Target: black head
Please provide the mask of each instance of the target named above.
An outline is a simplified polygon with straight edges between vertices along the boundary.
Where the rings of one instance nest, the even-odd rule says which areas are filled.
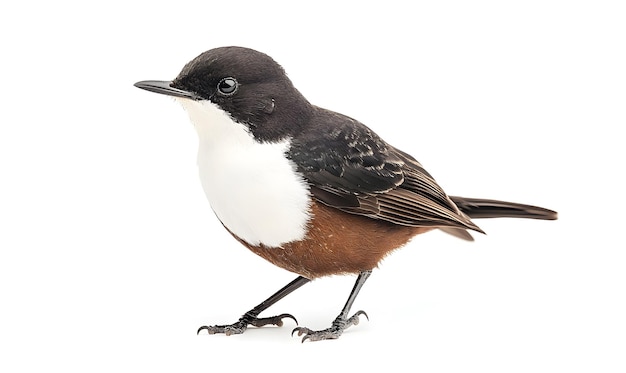
[[[251,49],[239,47],[221,47],[204,52],[187,64],[172,82],[145,81],[136,83],[137,87],[160,93],[195,100],[208,100],[216,104],[238,122],[246,125],[259,141],[272,141],[297,134],[307,122],[313,109],[306,99],[295,89],[282,67],[267,55]]]

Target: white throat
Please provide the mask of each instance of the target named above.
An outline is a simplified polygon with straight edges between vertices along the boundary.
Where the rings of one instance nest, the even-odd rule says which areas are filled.
[[[186,110],[199,135],[198,166],[202,185],[210,204],[220,221],[235,235],[252,245],[262,244],[268,247],[279,247],[283,244],[305,238],[310,217],[309,208],[309,191],[305,181],[295,170],[295,165],[284,156],[290,145],[290,138],[277,143],[258,143],[243,124],[236,123],[220,108],[209,101],[196,101],[178,98]]]

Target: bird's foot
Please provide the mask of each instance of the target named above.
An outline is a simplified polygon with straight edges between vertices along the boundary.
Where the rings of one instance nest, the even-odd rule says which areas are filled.
[[[353,325],[357,325],[359,322],[359,316],[364,315],[369,321],[369,318],[364,311],[358,311],[351,317],[346,319],[346,317],[342,315],[338,316],[333,322],[330,328],[318,331],[314,331],[305,327],[297,327],[292,331],[292,335],[297,332],[299,337],[303,335],[302,342],[308,340],[313,341],[317,341],[329,339],[336,339],[340,337],[344,330]]]
[[[206,330],[210,334],[216,334],[221,333],[229,336],[235,334],[240,334],[244,333],[249,325],[260,327],[267,325],[275,325],[279,327],[283,325],[283,319],[288,318],[293,319],[298,325],[298,323],[295,317],[289,314],[283,314],[276,316],[263,318],[259,318],[251,314],[247,313],[238,320],[238,321],[232,324],[228,325],[202,326],[197,331],[198,335],[202,330]]]

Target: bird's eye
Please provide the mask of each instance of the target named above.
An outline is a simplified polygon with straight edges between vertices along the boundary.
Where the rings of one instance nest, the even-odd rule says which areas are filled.
[[[231,77],[226,77],[228,78],[223,78],[218,84],[217,88],[219,93],[224,96],[230,96],[237,92],[238,87],[238,83],[235,79]]]

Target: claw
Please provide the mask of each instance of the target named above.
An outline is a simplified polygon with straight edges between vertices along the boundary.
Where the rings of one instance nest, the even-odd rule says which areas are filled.
[[[287,318],[292,319],[298,326],[298,321],[293,315],[289,314],[282,314],[277,316],[265,318],[256,318],[250,321],[249,323],[254,326],[259,327],[264,326],[270,324],[275,325],[279,327],[282,327],[284,323],[282,319]]]
[[[360,321],[359,316],[364,315],[369,322],[369,318],[368,315],[363,311],[361,310],[357,312],[352,316],[348,319],[346,320],[348,325],[349,324],[354,325],[358,325]]]
[[[208,334],[214,334],[216,333],[215,328],[217,327],[213,326],[201,326],[197,331],[197,335],[203,330],[207,330]]]
[[[300,325],[299,324],[297,320],[293,315],[289,314],[282,314],[281,316],[280,314],[281,320],[281,325],[279,326],[282,326],[282,318],[289,318],[293,320],[296,324],[296,325]]]
[[[296,331],[298,332],[298,336],[302,336],[301,335],[310,333],[311,331],[310,329],[303,327],[297,327],[293,329],[291,334],[292,338],[293,336]]]
[[[203,330],[207,330],[208,334],[213,335],[213,334],[222,333],[226,335],[226,336],[230,336],[236,334],[242,334],[247,328],[247,323],[238,322],[237,323],[230,325],[203,326],[198,329],[197,334],[198,334]]]
[[[339,338],[343,331],[354,325],[358,325],[360,320],[359,317],[363,314],[369,322],[369,316],[365,312],[361,310],[352,315],[351,317],[346,319],[345,316],[340,316],[335,319],[332,324],[331,327],[323,330],[315,331],[305,327],[297,327],[293,329],[291,335],[293,336],[297,332],[299,337],[304,334],[301,342],[303,343],[308,340],[311,341],[317,341],[329,339],[335,339]]]
[[[357,317],[361,315],[364,315],[369,322],[369,317],[365,311],[361,310],[357,312],[352,316],[354,317],[356,316]]]
[[[298,327],[293,329],[291,334],[293,338],[294,333],[297,332],[298,334],[298,336],[302,336],[304,333],[304,336],[301,341],[301,343],[303,343],[307,340],[311,339],[311,333],[315,333],[315,332],[307,328],[303,327]]]
[[[294,316],[287,313],[282,313],[284,314],[272,317],[267,317],[263,319],[258,319],[256,320],[262,322],[258,325],[255,323],[252,324],[255,326],[261,326],[269,324],[273,324],[277,326],[283,326],[283,319],[292,319],[298,326],[298,321]]]
[[[235,323],[230,325],[202,326],[197,330],[197,335],[203,330],[207,330],[208,334],[224,333],[227,337],[236,334],[242,334],[247,328],[249,324],[256,327],[261,327],[267,325],[283,326],[283,318],[290,318],[298,325],[297,319],[293,316],[289,314],[283,314],[276,316],[264,318],[258,318],[250,314],[246,314],[239,320]]]

